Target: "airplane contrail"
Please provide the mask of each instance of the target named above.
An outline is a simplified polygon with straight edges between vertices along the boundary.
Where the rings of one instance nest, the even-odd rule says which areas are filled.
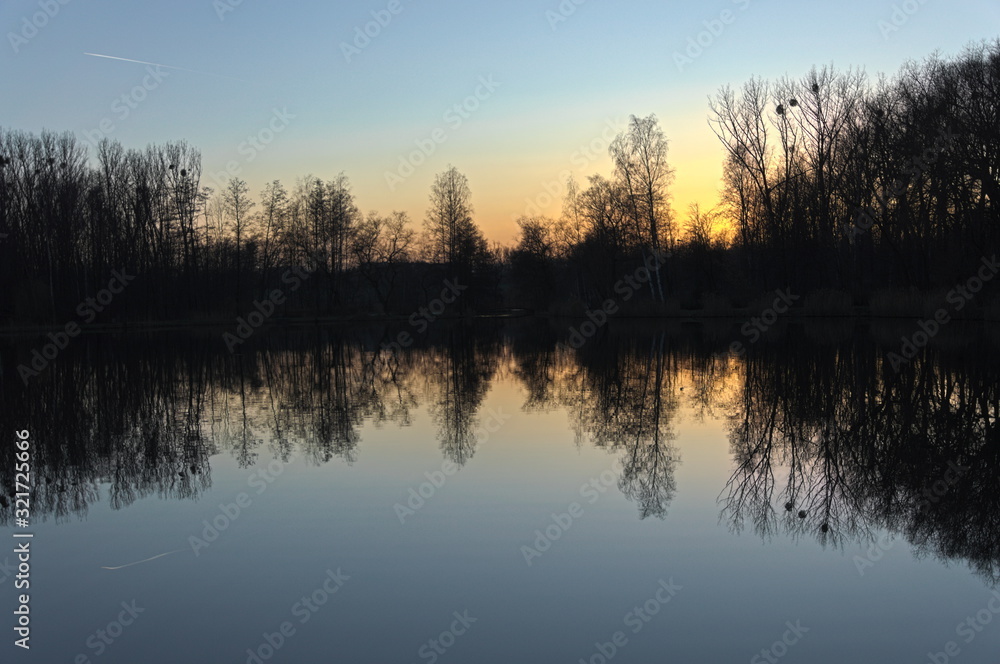
[[[184,68],[157,63],[107,55],[85,52],[84,55],[128,62],[144,64],[177,70],[224,78],[245,82],[245,80],[234,77],[202,71]]]
[[[157,555],[147,559],[135,562],[120,566],[114,567],[102,567],[102,569],[111,570],[116,570],[147,562],[178,552],[182,551],[185,549],[180,549]]]

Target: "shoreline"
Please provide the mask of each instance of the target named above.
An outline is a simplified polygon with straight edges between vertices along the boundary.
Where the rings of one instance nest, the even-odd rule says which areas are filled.
[[[114,323],[95,323],[82,326],[82,333],[154,332],[205,329],[227,330],[237,323],[236,318],[224,319],[206,319],[133,321]],[[659,321],[694,324],[712,321],[747,321],[761,313],[748,308],[722,312],[703,312],[692,310],[661,314],[649,313],[617,314],[609,317],[609,321]],[[390,323],[406,323],[410,315],[347,315],[343,316],[304,316],[268,319],[261,327],[265,328],[385,324]],[[929,318],[928,313],[908,314],[879,314],[860,308],[849,313],[824,313],[792,310],[781,316],[784,321],[834,320],[863,322],[878,321],[918,321]],[[523,308],[497,312],[465,315],[441,316],[436,320],[451,322],[530,318],[553,320],[588,321],[587,315],[537,313]],[[30,336],[64,330],[65,325],[12,325],[0,327],[0,337]],[[988,324],[1000,323],[1000,318],[990,318],[982,311],[978,315],[953,318],[953,322]]]

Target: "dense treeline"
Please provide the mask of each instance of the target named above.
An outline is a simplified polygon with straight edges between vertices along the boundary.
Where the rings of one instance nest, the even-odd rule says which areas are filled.
[[[935,56],[922,63],[908,63],[893,80],[880,79],[872,85],[861,72],[814,69],[803,80],[751,81],[738,90],[723,89],[711,103],[711,124],[726,148],[725,197],[735,228],[741,271],[760,285],[797,283],[803,291],[822,287],[842,289],[863,300],[877,287],[913,285],[922,289],[951,286],[973,274],[981,258],[996,250],[1000,236],[1000,110],[1000,42],[974,47],[950,61]]]
[[[580,192],[571,181],[561,220],[521,219],[521,238],[511,257],[515,286],[544,300],[570,292],[591,306],[648,251],[669,254],[649,298],[662,302],[665,291],[677,308],[752,305],[759,294],[786,287],[801,295],[813,294],[817,307],[868,305],[883,312],[907,303],[904,289],[930,293],[966,282],[1000,245],[1000,53],[999,41],[970,47],[952,60],[938,57],[906,65],[895,78],[872,81],[862,72],[815,68],[801,79],[751,80],[738,89],[724,87],[710,102],[709,123],[726,150],[720,207],[706,211],[693,204],[682,221],[671,217],[669,202],[670,171],[664,164],[665,145],[653,118],[635,120],[609,150],[616,167],[613,179],[592,176],[586,189]],[[554,274],[562,280],[559,290],[537,288]],[[989,305],[991,296],[982,293],[975,306]]]
[[[938,57],[906,65],[895,78],[871,81],[862,72],[815,68],[800,80],[751,80],[738,89],[724,88],[711,100],[709,122],[726,150],[721,206],[707,211],[692,205],[683,221],[675,217],[669,189],[675,172],[667,161],[668,142],[655,116],[634,117],[608,148],[615,169],[610,176],[592,175],[583,187],[570,179],[560,219],[521,216],[514,247],[489,247],[474,219],[471,184],[454,166],[436,176],[422,228],[402,212],[361,212],[345,174],[327,180],[307,175],[290,190],[278,180],[270,183],[256,196],[237,178],[216,191],[202,185],[200,153],[182,141],[133,151],[105,139],[91,156],[71,134],[0,132],[0,280],[15,287],[0,292],[0,320],[9,323],[62,323],[118,273],[136,277],[128,292],[102,315],[102,322],[239,316],[276,288],[283,289],[279,317],[411,312],[435,298],[448,278],[467,287],[454,309],[481,312],[508,306],[578,314],[612,297],[627,310],[666,313],[687,309],[753,305],[757,296],[778,288],[822,295],[844,307],[904,302],[897,289],[944,290],[968,279],[1000,243],[997,197],[1000,192],[1000,43],[974,45],[952,60]],[[992,295],[984,292],[975,306],[990,305]]]
[[[279,180],[267,184],[255,201],[244,181],[233,178],[220,192],[201,186],[200,154],[184,142],[131,151],[107,139],[100,144],[93,164],[73,135],[43,132],[41,136],[0,130],[0,230],[0,279],[15,286],[0,293],[2,318],[16,322],[62,322],[78,305],[104,288],[117,270],[136,281],[103,320],[199,318],[216,314],[239,315],[276,288],[284,289],[284,315],[327,315],[348,312],[398,309],[426,301],[448,276],[477,285],[479,300],[489,305],[490,288],[495,289],[496,256],[472,221],[471,193],[464,177],[454,167],[437,177],[425,235],[418,238],[405,212],[361,214],[345,174],[328,181],[310,176],[301,179],[290,193]]]

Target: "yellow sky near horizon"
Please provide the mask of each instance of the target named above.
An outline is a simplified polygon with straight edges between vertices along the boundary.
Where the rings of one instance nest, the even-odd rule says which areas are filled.
[[[625,128],[629,113],[609,114],[610,103],[602,114],[592,115],[582,110],[560,127],[530,127],[513,132],[510,121],[484,122],[480,127],[462,127],[440,149],[392,190],[386,184],[385,172],[393,172],[398,160],[374,159],[369,150],[378,137],[366,136],[330,147],[343,155],[345,163],[355,163],[359,168],[345,171],[351,180],[358,206],[364,212],[402,210],[408,212],[416,227],[423,227],[431,185],[436,174],[453,164],[468,177],[476,220],[488,241],[507,245],[515,243],[518,230],[514,219],[522,215],[543,215],[557,220],[562,211],[566,175],[572,174],[581,189],[586,188],[588,176],[599,174],[610,178],[614,169],[606,148],[613,137]],[[706,104],[690,101],[665,113],[655,110],[667,106],[666,99],[655,99],[655,105],[646,99],[627,106],[653,109],[634,113],[641,117],[655,112],[669,144],[668,160],[676,174],[669,191],[676,222],[682,224],[691,203],[698,203],[703,211],[713,208],[719,201],[724,150],[708,124]],[[310,163],[297,160],[284,164],[281,154],[267,154],[276,161],[260,167],[263,173],[294,168],[328,179],[332,175],[321,160]],[[257,183],[248,168],[251,191],[257,191],[266,178]],[[545,142],[535,137],[547,132]],[[291,157],[297,146],[290,144]]]

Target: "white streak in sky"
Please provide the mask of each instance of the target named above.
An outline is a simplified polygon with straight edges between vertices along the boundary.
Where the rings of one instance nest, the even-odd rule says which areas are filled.
[[[246,82],[245,80],[229,76],[202,71],[172,66],[163,64],[113,56],[85,52],[84,55],[122,61],[149,65],[182,71],[217,77]]]

